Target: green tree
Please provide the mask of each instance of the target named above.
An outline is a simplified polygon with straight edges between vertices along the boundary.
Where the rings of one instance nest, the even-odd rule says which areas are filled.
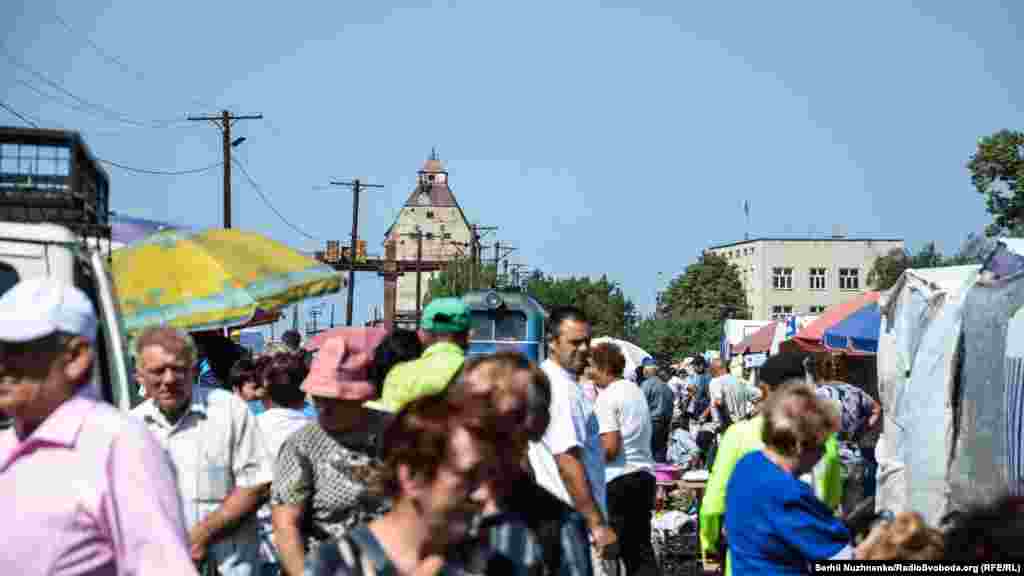
[[[657,316],[669,318],[693,318],[722,320],[727,317],[742,319],[750,318],[750,312],[738,268],[724,258],[711,253],[704,253],[697,262],[688,266],[683,274],[674,278],[664,292],[658,295]]]
[[[634,342],[653,355],[662,365],[688,355],[718,348],[725,318],[745,319],[751,317],[738,268],[724,258],[711,253],[705,253],[694,263],[689,265],[683,273],[672,280],[666,290],[659,294],[655,314],[639,322],[636,328]]]
[[[476,289],[490,288],[497,282],[495,265],[481,265],[468,258],[460,258],[450,262],[445,269],[441,271],[432,278],[428,284],[426,302],[439,297],[460,296],[474,289],[474,277]]]
[[[576,277],[557,279],[536,271],[527,278],[526,291],[543,305],[548,310],[560,306],[571,305],[580,308],[591,321],[594,336],[609,336],[623,339],[632,334],[635,315],[635,304],[625,296],[619,284],[610,280],[605,276],[595,279],[587,277]]]
[[[946,260],[942,254],[937,248],[934,242],[928,242],[918,252],[909,258],[909,268],[931,268],[940,267],[946,265]]]
[[[980,264],[978,259],[976,245],[980,238],[971,234],[958,253],[950,257],[946,257],[939,251],[934,242],[926,243],[917,253],[911,254],[906,251],[898,249],[891,250],[888,254],[878,257],[873,264],[867,279],[869,285],[875,290],[886,290],[892,287],[906,269],[918,269],[971,264]]]
[[[875,290],[886,290],[893,286],[906,269],[911,268],[911,259],[903,249],[895,248],[884,255],[877,257],[870,270],[867,279],[867,284]]]
[[[663,366],[676,361],[682,360],[685,356],[718,349],[722,327],[722,321],[714,318],[700,317],[676,318],[652,316],[639,322],[633,342],[655,357],[656,361]]]
[[[988,236],[1003,235],[1021,236],[1024,231],[1024,132],[1004,130],[979,139],[976,152],[971,157],[967,165],[970,172],[972,182],[977,191],[985,197],[987,210],[995,220],[985,229]]]

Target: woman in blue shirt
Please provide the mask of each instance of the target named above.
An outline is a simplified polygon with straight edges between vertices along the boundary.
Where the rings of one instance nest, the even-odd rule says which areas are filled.
[[[727,486],[725,522],[728,543],[733,560],[732,573],[736,576],[747,574],[809,574],[811,562],[829,559],[852,559],[856,556],[847,528],[799,477],[811,471],[824,452],[825,441],[839,426],[839,415],[832,404],[817,397],[813,389],[803,383],[786,385],[770,398],[764,409],[763,450],[750,453],[738,462]]]

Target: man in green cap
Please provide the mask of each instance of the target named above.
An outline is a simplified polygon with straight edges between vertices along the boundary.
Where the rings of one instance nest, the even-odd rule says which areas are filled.
[[[469,307],[459,298],[448,297],[431,300],[423,312],[418,335],[424,347],[424,352],[419,359],[399,364],[392,368],[385,379],[381,399],[367,404],[371,408],[396,413],[404,406],[414,400],[444,391],[449,383],[462,367],[468,346],[471,321]]]

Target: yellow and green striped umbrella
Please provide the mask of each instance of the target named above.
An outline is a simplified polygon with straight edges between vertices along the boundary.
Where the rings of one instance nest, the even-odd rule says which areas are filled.
[[[218,329],[247,323],[258,310],[273,311],[296,301],[337,292],[344,283],[339,273],[283,244],[258,234],[234,229],[213,229],[199,232],[184,230],[164,230],[112,253],[112,265],[114,281],[128,332],[135,332],[151,325],[169,325],[193,331]]]

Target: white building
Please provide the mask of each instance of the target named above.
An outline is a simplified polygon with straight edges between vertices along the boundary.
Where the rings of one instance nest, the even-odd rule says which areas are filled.
[[[792,314],[819,314],[825,309],[871,289],[867,284],[867,277],[875,260],[893,250],[904,248],[904,240],[874,238],[856,239],[838,235],[826,238],[759,238],[710,247],[707,252],[721,256],[738,268],[754,320],[782,319]]]

